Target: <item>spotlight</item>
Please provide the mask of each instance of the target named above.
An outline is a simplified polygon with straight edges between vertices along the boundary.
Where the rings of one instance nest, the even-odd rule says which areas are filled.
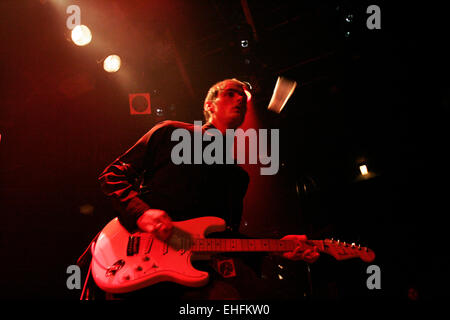
[[[249,44],[248,40],[241,40],[241,47],[246,48],[247,48]]]
[[[362,175],[364,176],[368,175],[368,169],[366,165],[360,165],[359,167],[361,174]]]
[[[119,56],[115,55],[109,55],[104,61],[103,66],[105,71],[112,73],[112,72],[116,72],[120,69],[121,65],[121,60]]]
[[[268,109],[277,113],[280,113],[297,86],[297,82],[283,77],[278,77],[268,108]]]
[[[92,35],[90,30],[87,26],[83,25],[77,25],[72,29],[71,36],[72,40],[76,45],[80,46],[84,46],[90,43],[92,39]]]

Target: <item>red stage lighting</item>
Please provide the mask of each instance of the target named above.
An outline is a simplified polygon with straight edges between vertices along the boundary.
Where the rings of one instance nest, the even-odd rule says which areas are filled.
[[[151,113],[150,94],[148,93],[135,93],[133,94],[129,94],[130,115],[152,114]]]

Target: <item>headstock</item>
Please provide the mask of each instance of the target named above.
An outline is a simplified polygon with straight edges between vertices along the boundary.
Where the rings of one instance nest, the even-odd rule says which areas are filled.
[[[370,249],[366,247],[362,247],[353,243],[350,244],[345,242],[341,242],[340,240],[329,239],[325,239],[323,242],[323,252],[331,255],[337,260],[344,260],[354,258],[359,258],[366,262],[372,262],[375,258],[375,253]]]

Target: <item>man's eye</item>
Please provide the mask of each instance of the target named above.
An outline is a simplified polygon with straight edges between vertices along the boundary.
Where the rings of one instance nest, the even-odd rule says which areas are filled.
[[[230,91],[226,94],[230,97],[233,97],[234,96],[234,92]]]

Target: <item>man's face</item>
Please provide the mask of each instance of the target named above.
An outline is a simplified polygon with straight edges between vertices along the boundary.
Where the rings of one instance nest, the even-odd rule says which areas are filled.
[[[217,97],[214,102],[212,102],[210,106],[213,119],[212,123],[217,122],[224,124],[227,128],[234,129],[238,127],[243,123],[247,109],[247,97],[243,88],[238,84],[231,82],[227,82],[219,92]]]

